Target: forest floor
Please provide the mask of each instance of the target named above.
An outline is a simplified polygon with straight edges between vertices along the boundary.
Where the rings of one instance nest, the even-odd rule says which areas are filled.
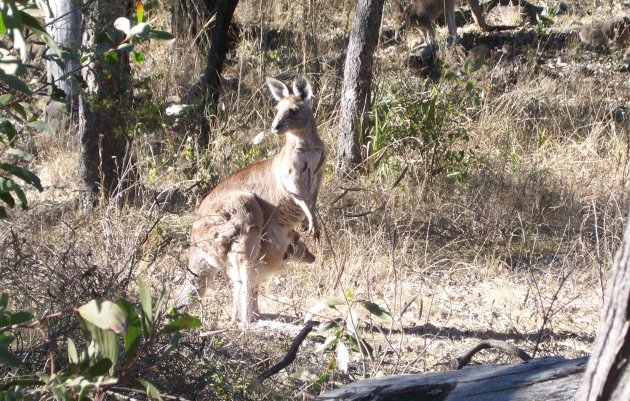
[[[251,162],[274,154],[283,140],[269,134],[274,109],[263,78],[268,75],[287,79],[304,70],[314,85],[316,121],[329,153],[318,209],[325,233],[319,243],[305,237],[317,260],[313,265],[290,263],[284,273],[261,284],[260,309],[268,314],[244,331],[230,321],[231,295],[228,279],[220,274],[201,307],[190,312],[202,317],[203,328],[185,336],[184,347],[170,357],[167,365],[148,374],[163,393],[188,399],[304,399],[335,386],[367,377],[452,369],[452,361],[483,339],[504,339],[536,357],[556,355],[572,358],[587,355],[594,341],[607,280],[630,206],[630,53],[627,48],[592,49],[580,43],[576,33],[583,24],[629,10],[629,4],[579,0],[552,17],[552,23],[494,34],[482,33],[473,23],[459,28],[460,46],[446,47],[446,28],[440,28],[437,67],[423,68],[410,58],[422,39],[413,28],[401,39],[381,41],[374,69],[372,126],[364,149],[366,174],[349,183],[333,178],[342,73],[338,63],[353,16],[352,1],[264,2],[241,1],[236,17],[242,28],[251,28],[230,54],[221,103],[213,122],[214,136],[207,154],[195,155],[188,122],[163,115],[172,96],[183,97],[203,68],[204,59],[182,43],[148,52],[145,62],[134,70],[138,79],[144,78],[134,121],[134,151],[143,186],[156,192],[134,207],[103,206],[86,215],[76,208],[77,147],[72,133],[34,137],[28,145],[36,156],[32,166],[47,187],[43,193],[29,193],[30,210],[11,212],[11,218],[0,223],[0,288],[12,290],[20,307],[39,312],[76,306],[93,298],[135,298],[134,277],[143,276],[157,294],[163,286],[171,294],[188,266],[186,252],[193,213],[202,198],[217,182]],[[294,364],[261,384],[255,377],[282,358],[310,309],[320,322],[333,321],[337,327],[308,335]],[[512,363],[515,358],[490,349],[474,357],[474,363]],[[469,50],[483,43],[490,52],[481,64],[471,58]],[[393,28],[392,4],[386,2],[383,31]],[[513,17],[514,9],[494,10],[491,22]],[[60,322],[55,335],[62,338],[77,328]],[[252,142],[262,132],[262,142]]]

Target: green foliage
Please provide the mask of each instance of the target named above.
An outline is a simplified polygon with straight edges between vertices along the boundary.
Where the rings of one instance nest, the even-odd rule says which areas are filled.
[[[345,301],[334,298],[325,298],[309,310],[309,315],[315,315],[321,310],[327,308],[338,312],[340,317],[322,323],[318,331],[327,338],[315,351],[330,355],[331,357],[328,365],[328,369],[340,371],[344,373],[348,372],[351,352],[359,353],[364,357],[373,358],[373,348],[364,338],[358,324],[357,309],[364,309],[372,316],[383,322],[392,320],[389,312],[376,303],[365,300],[355,299],[354,294],[348,290]],[[310,375],[314,384],[323,383],[322,376]],[[303,379],[309,375],[304,376],[304,372],[299,373]]]
[[[140,296],[139,308],[123,298],[116,302],[93,300],[77,308],[83,334],[80,343],[68,337],[66,350],[68,362],[63,369],[49,373],[38,372],[26,380],[0,382],[0,401],[25,399],[36,393],[48,398],[52,397],[63,400],[80,400],[103,399],[106,394],[143,393],[150,399],[161,399],[159,390],[140,375],[137,366],[151,353],[151,366],[156,366],[179,344],[180,332],[200,327],[200,320],[186,314],[172,314],[165,317],[161,312],[164,290],[160,295],[154,309],[148,286],[139,278],[138,283]],[[47,319],[33,321],[33,316],[25,312],[12,313],[7,311],[9,296],[3,292],[0,296],[0,364],[10,368],[20,367],[22,362],[10,349],[15,337],[6,333],[38,327],[60,314],[53,314]],[[169,344],[165,349],[158,350],[158,341],[166,340]],[[78,343],[86,344],[83,349],[78,348]],[[124,355],[120,351],[121,342],[124,347]]]
[[[379,167],[381,172],[388,167],[389,155],[404,150],[410,150],[419,155],[425,174],[432,176],[441,175],[452,178],[465,176],[474,160],[474,153],[468,146],[470,137],[462,122],[469,118],[467,114],[471,108],[479,107],[483,94],[472,73],[482,67],[483,61],[466,64],[462,73],[457,74],[447,69],[440,85],[427,82],[423,85],[429,89],[419,93],[413,92],[406,88],[398,89],[389,94],[374,90],[373,105],[370,120],[370,128],[364,141],[370,155],[386,152],[386,156],[374,158],[381,163]]]

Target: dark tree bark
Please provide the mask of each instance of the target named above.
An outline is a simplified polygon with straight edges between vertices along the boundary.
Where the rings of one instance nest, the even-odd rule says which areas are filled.
[[[107,198],[117,191],[127,189],[133,180],[129,156],[130,139],[127,134],[126,115],[131,108],[132,90],[130,68],[128,54],[118,53],[117,58],[99,59],[81,72],[88,87],[79,96],[79,129],[80,149],[79,172],[82,192],[93,200],[97,200],[97,194]],[[106,40],[102,34],[106,27],[111,27],[115,19],[122,16],[128,16],[132,6],[131,2],[111,0],[97,0],[84,10],[84,30],[83,43],[90,48],[95,48],[100,40]],[[113,29],[111,33],[118,34]]]
[[[622,244],[616,255],[611,277],[606,291],[605,304],[600,320],[598,332],[588,366],[579,392],[575,400],[579,401],[610,400],[630,400],[630,222],[628,220]]]
[[[62,77],[67,74],[79,73],[79,61],[78,50],[81,44],[82,28],[81,0],[48,0],[53,16],[47,20],[49,32],[57,44],[65,50],[74,53],[75,57],[71,57],[63,61],[57,60],[51,60],[47,61],[48,82],[65,92],[68,108],[72,119],[76,119],[78,112],[78,82],[71,76]],[[48,115],[56,119],[59,113],[55,113],[54,106],[47,110]]]
[[[368,114],[371,108],[370,94],[374,53],[378,42],[384,0],[359,0],[356,7],[356,14],[351,31],[344,71],[344,80],[342,88],[342,96],[336,165],[337,175],[343,177],[352,176],[356,168],[362,160],[360,141],[368,127]]]
[[[204,148],[208,146],[210,135],[210,123],[207,115],[215,115],[214,110],[218,102],[221,88],[221,75],[226,57],[234,41],[234,35],[230,34],[230,29],[233,15],[239,0],[184,0],[173,3],[172,23],[176,34],[180,33],[184,35],[183,40],[193,40],[200,45],[200,49],[207,53],[205,73],[200,80],[191,88],[186,96],[185,103],[197,103],[199,107],[200,120],[197,137],[198,148]],[[215,21],[208,24],[213,15]]]

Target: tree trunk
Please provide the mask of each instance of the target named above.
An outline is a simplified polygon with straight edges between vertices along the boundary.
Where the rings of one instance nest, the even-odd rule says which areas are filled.
[[[361,163],[362,159],[360,141],[368,127],[368,114],[371,108],[370,97],[370,91],[374,53],[378,42],[384,0],[359,0],[356,9],[356,13],[350,36],[344,71],[344,80],[342,88],[342,96],[336,167],[338,176],[345,177],[352,176],[356,167]]]
[[[488,365],[467,367],[461,370],[420,374],[400,375],[362,380],[319,395],[312,401],[398,401],[407,400],[430,401],[528,401],[536,400],[555,401],[572,401],[582,379],[587,362],[587,357],[570,360],[558,357],[548,357],[529,361],[525,363],[497,366]]]
[[[576,400],[580,401],[609,400],[630,400],[630,219],[627,223],[622,244],[616,255],[611,277],[607,288],[605,305],[600,320],[598,332],[584,379]]]
[[[208,146],[210,137],[210,122],[207,116],[217,114],[213,111],[218,102],[221,88],[221,75],[226,57],[235,40],[235,35],[231,34],[230,29],[233,15],[239,0],[182,0],[173,3],[172,14],[172,24],[176,35],[183,35],[184,40],[194,40],[202,52],[207,54],[205,72],[198,82],[194,84],[185,97],[184,103],[197,103],[200,117],[196,141],[198,149],[203,149]],[[214,21],[210,24],[208,23],[214,15]]]
[[[82,72],[87,88],[80,94],[79,105],[79,129],[80,149],[79,172],[82,192],[95,201],[99,193],[106,198],[129,187],[133,178],[131,171],[129,156],[130,139],[127,134],[126,117],[131,108],[132,92],[130,69],[128,55],[124,53],[118,53],[116,58],[100,58]],[[128,1],[97,0],[84,10],[84,35],[83,44],[89,48],[96,48],[100,39],[99,33],[104,31],[117,17],[128,16],[132,5]]]
[[[80,0],[49,0],[49,5],[53,14],[51,18],[47,19],[49,33],[58,45],[72,54],[74,56],[64,60],[51,60],[47,61],[48,82],[65,92],[65,100],[67,103],[71,118],[76,121],[76,117],[78,113],[78,88],[77,81],[71,76],[61,77],[67,74],[79,73],[79,61],[78,50],[81,44],[81,26],[82,20]],[[50,117],[57,118],[58,113],[56,113],[55,107],[51,106],[47,112]]]

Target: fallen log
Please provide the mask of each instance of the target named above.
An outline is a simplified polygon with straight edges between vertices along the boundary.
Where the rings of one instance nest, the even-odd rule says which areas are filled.
[[[473,366],[454,371],[420,374],[400,375],[362,380],[319,395],[313,401],[470,401],[527,401],[534,400],[557,401],[573,400],[582,380],[588,358],[568,359],[557,357],[547,357],[511,365]]]

